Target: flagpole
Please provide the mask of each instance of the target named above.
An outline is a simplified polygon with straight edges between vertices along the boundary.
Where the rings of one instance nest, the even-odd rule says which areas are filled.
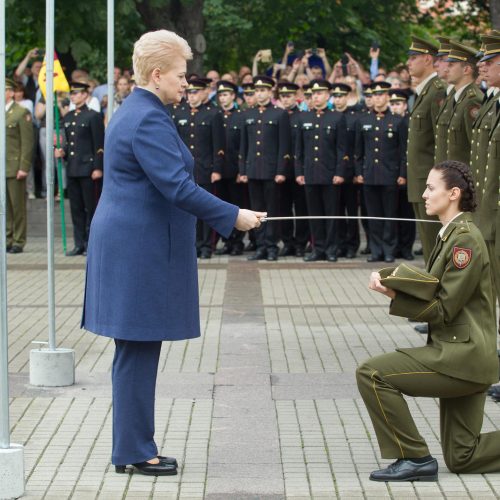
[[[7,288],[6,224],[6,123],[5,100],[5,55],[6,51],[5,36],[5,0],[0,0],[0,472],[0,498],[18,498],[24,494],[24,453],[22,445],[10,443],[8,350]]]
[[[50,387],[65,386],[74,384],[75,360],[75,353],[72,349],[57,348],[56,344],[55,317],[55,278],[54,255],[54,141],[53,137],[54,131],[54,35],[54,0],[46,0],[46,135],[46,173],[47,195],[47,247],[48,293],[48,348],[32,349],[30,353],[30,384],[37,386],[46,386]]]
[[[107,76],[108,92],[107,115],[107,124],[110,121],[113,113],[114,103],[114,16],[114,0],[107,0]]]

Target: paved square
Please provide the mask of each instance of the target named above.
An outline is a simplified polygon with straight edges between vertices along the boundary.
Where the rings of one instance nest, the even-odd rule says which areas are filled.
[[[248,263],[245,258],[216,257],[201,263],[199,272],[202,338],[186,342],[163,343],[157,389],[156,437],[161,453],[176,456],[181,464],[178,476],[154,478],[132,473],[116,474],[110,463],[111,431],[111,396],[110,371],[113,354],[113,341],[79,330],[85,263],[84,257],[64,258],[57,240],[56,271],[56,313],[58,346],[75,349],[77,384],[67,388],[37,388],[29,385],[29,352],[37,346],[32,341],[47,341],[47,301],[45,239],[31,238],[24,254],[8,255],[10,394],[12,441],[25,445],[26,498],[31,499],[285,499],[317,499],[500,498],[500,474],[458,476],[447,471],[440,452],[438,403],[431,399],[407,399],[418,426],[440,464],[439,483],[389,484],[369,482],[368,472],[388,462],[381,460],[373,429],[355,385],[354,370],[364,358],[402,346],[419,346],[425,341],[406,320],[387,315],[388,300],[367,290],[367,280],[371,267],[360,258],[333,264],[324,263],[304,264],[301,259],[287,258],[274,263]],[[487,401],[484,431],[499,429],[500,407]]]

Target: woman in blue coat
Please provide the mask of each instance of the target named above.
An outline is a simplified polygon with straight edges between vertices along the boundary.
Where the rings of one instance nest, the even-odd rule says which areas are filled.
[[[234,226],[243,231],[258,227],[264,214],[240,209],[213,196],[195,184],[193,178],[193,158],[178,134],[164,105],[180,101],[186,87],[186,60],[192,57],[191,50],[185,40],[171,32],[161,30],[144,34],[134,45],[133,64],[137,87],[115,114],[106,131],[104,166],[105,171],[103,192],[92,222],[88,250],[86,286],[82,326],[89,331],[115,339],[116,347],[112,371],[113,393],[113,443],[112,460],[117,472],[124,472],[126,465],[131,464],[143,474],[160,475],[177,474],[177,462],[173,458],[159,457],[154,438],[154,398],[158,363],[162,341],[184,340],[200,336],[195,228],[197,218],[204,220],[223,236],[229,237]]]

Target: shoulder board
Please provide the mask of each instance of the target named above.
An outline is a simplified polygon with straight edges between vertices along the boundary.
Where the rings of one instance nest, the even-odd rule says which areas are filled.
[[[433,83],[434,83],[434,86],[438,89],[445,89],[444,84],[442,80],[438,78],[436,78]]]

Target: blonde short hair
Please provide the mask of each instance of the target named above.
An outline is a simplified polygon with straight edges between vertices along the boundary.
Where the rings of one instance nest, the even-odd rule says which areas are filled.
[[[182,57],[187,60],[192,59],[193,55],[190,47],[187,41],[173,32],[165,30],[159,30],[146,33],[139,38],[134,44],[133,59],[133,65],[135,81],[139,85],[147,85],[154,69],[159,68],[162,73],[167,72],[174,57]]]

